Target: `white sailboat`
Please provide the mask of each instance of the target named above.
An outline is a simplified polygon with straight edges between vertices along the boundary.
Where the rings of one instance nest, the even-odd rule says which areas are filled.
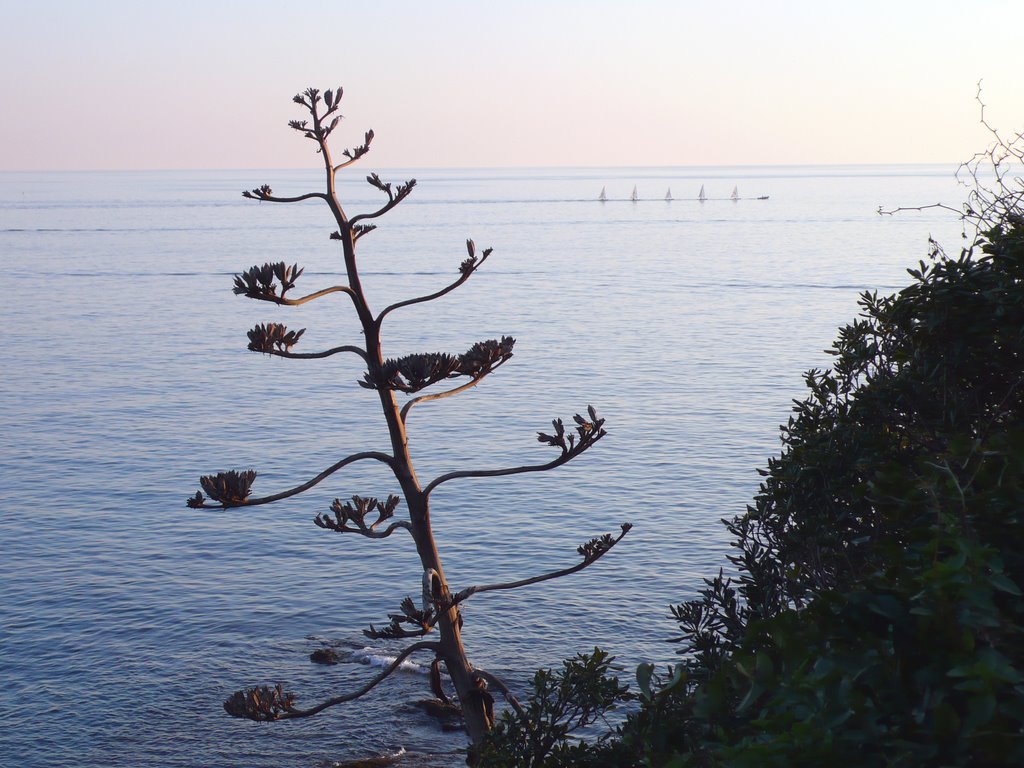
[[[702,184],[698,196],[698,200],[703,203],[707,198],[704,187]]]
[[[673,198],[670,186],[666,192],[665,199],[667,201],[671,201],[674,199]]]
[[[607,200],[606,190],[605,187],[602,187],[601,191],[598,197],[598,200],[602,202],[606,202]]]
[[[631,200],[634,202],[638,202],[638,191],[636,186],[634,186],[631,196]]]
[[[734,186],[734,188],[731,194],[731,198],[734,202],[739,200],[738,189],[739,188]]]

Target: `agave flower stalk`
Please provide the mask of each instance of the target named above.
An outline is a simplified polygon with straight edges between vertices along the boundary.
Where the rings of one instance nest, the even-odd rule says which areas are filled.
[[[491,673],[471,665],[462,640],[463,620],[460,605],[475,594],[527,586],[574,573],[595,563],[626,535],[630,525],[624,524],[618,537],[607,533],[578,547],[582,560],[566,568],[509,582],[467,586],[456,592],[450,588],[431,526],[431,493],[441,484],[464,478],[498,477],[553,469],[581,455],[605,436],[604,422],[592,407],[574,417],[575,432],[568,432],[560,419],[554,420],[554,434],[538,433],[540,442],[559,449],[558,456],[546,462],[496,469],[452,471],[423,484],[417,476],[408,447],[407,422],[411,407],[466,392],[512,358],[515,341],[510,335],[475,343],[463,354],[423,353],[394,358],[384,356],[381,333],[386,317],[403,308],[441,298],[464,284],[489,260],[491,248],[478,252],[472,239],[466,241],[467,253],[449,283],[426,295],[402,299],[375,313],[366,298],[356,256],[357,240],[375,230],[375,221],[406,199],[416,187],[415,179],[394,185],[371,172],[365,181],[386,198],[373,210],[349,216],[337,194],[335,175],[367,154],[375,134],[368,130],[361,145],[342,151],[345,160],[335,162],[327,139],[340,123],[341,88],[326,91],[310,88],[293,99],[308,115],[288,126],[314,143],[323,165],[325,190],[281,197],[265,184],[242,193],[244,197],[266,203],[286,203],[315,200],[325,203],[332,217],[331,241],[339,244],[345,276],[343,284],[325,287],[299,298],[286,297],[305,271],[296,264],[270,262],[250,267],[234,277],[234,292],[249,299],[296,307],[337,293],[348,298],[361,326],[364,345],[344,345],[317,352],[299,353],[291,351],[306,329],[294,331],[279,323],[260,323],[248,332],[249,350],[277,356],[311,358],[351,352],[363,360],[367,369],[359,385],[375,394],[389,435],[389,449],[347,455],[315,476],[291,488],[261,497],[251,494],[256,471],[228,472],[201,477],[201,489],[186,503],[193,508],[237,508],[280,501],[304,492],[355,462],[371,460],[390,468],[398,491],[379,501],[377,497],[354,495],[347,501],[335,500],[328,513],[317,515],[314,522],[322,529],[377,539],[400,533],[410,535],[424,572],[419,596],[405,598],[382,628],[371,626],[365,633],[374,638],[422,638],[431,633],[436,640],[419,639],[398,654],[398,660],[361,688],[303,710],[281,686],[259,686],[233,694],[224,704],[229,714],[261,721],[310,716],[330,706],[357,699],[388,677],[410,654],[423,653],[431,655],[431,689],[445,701],[440,671],[443,666],[458,699],[473,754],[493,723],[493,700],[487,686],[499,691],[518,707],[507,686]],[[450,388],[427,392],[431,387],[451,381]],[[394,519],[403,500],[407,517]],[[398,398],[415,395],[402,404]]]

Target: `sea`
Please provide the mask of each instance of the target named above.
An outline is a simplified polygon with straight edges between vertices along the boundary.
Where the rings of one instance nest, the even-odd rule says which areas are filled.
[[[224,511],[185,508],[202,474],[255,468],[257,497],[295,487],[351,452],[388,449],[376,395],[357,385],[364,369],[355,354],[294,361],[247,352],[247,329],[269,321],[307,329],[295,351],[314,352],[361,341],[351,306],[341,293],[297,307],[278,307],[233,295],[233,275],[253,265],[281,261],[303,266],[296,295],[340,284],[345,276],[330,211],[319,201],[275,205],[243,199],[241,191],[268,183],[281,196],[322,190],[317,170],[0,173],[0,318],[4,331],[0,385],[0,750],[5,764],[32,767],[222,766],[327,768],[351,759],[397,755],[397,765],[442,767],[463,764],[465,739],[424,713],[429,658],[418,656],[362,700],[301,720],[258,724],[226,716],[221,702],[236,689],[280,682],[304,706],[363,685],[404,646],[362,635],[420,590],[421,571],[408,535],[376,541],[320,529],[312,521],[337,498],[389,495],[398,489],[379,464],[355,463],[305,493],[274,504]],[[620,679],[630,683],[640,662],[668,665],[679,659],[670,606],[692,598],[720,568],[729,569],[730,540],[720,520],[742,513],[759,487],[758,469],[780,451],[779,430],[804,392],[804,371],[828,366],[837,328],[857,317],[861,292],[894,293],[911,282],[906,270],[928,256],[930,236],[955,255],[966,241],[957,215],[935,207],[879,216],[878,207],[958,206],[966,197],[950,166],[795,166],[381,170],[385,181],[419,180],[413,194],[358,243],[363,283],[373,309],[437,291],[456,279],[469,239],[494,253],[465,285],[440,299],[393,311],[384,323],[385,355],[465,351],[478,340],[514,336],[515,357],[472,390],[410,411],[410,445],[422,483],[448,472],[547,463],[556,453],[536,436],[592,405],[606,422],[607,437],[557,471],[446,482],[432,495],[435,532],[452,588],[526,578],[577,564],[577,545],[631,522],[634,528],[606,557],[578,574],[517,590],[477,594],[465,604],[465,636],[471,660],[526,696],[533,673],[600,646],[613,654]],[[376,210],[385,198],[364,180],[369,167],[342,178],[338,191],[349,215]],[[317,648],[334,648],[342,663],[323,667],[308,659]]]

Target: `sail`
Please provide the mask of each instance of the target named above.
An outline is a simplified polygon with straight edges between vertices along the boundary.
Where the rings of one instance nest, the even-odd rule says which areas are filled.
[[[666,193],[665,198],[666,201],[670,201],[673,200],[672,191],[671,193],[671,188],[669,187]]]
[[[707,199],[704,187],[702,184],[698,195],[698,199],[702,202],[706,200]]]
[[[598,199],[603,202],[607,201],[607,199],[606,190],[603,186],[599,195]]]
[[[731,199],[734,201],[739,200],[738,187],[734,187],[734,188],[731,194]]]
[[[631,196],[631,200],[635,203],[638,199],[638,193],[637,188],[638,187],[634,186]]]

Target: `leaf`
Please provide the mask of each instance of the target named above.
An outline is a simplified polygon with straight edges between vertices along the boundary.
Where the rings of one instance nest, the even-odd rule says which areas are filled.
[[[993,588],[1002,592],[1018,597],[1022,596],[1022,592],[1015,582],[1003,573],[994,573],[988,578]]]
[[[649,701],[653,698],[651,688],[651,680],[655,668],[653,664],[649,663],[643,663],[637,666],[636,674],[636,678],[643,698]]]

